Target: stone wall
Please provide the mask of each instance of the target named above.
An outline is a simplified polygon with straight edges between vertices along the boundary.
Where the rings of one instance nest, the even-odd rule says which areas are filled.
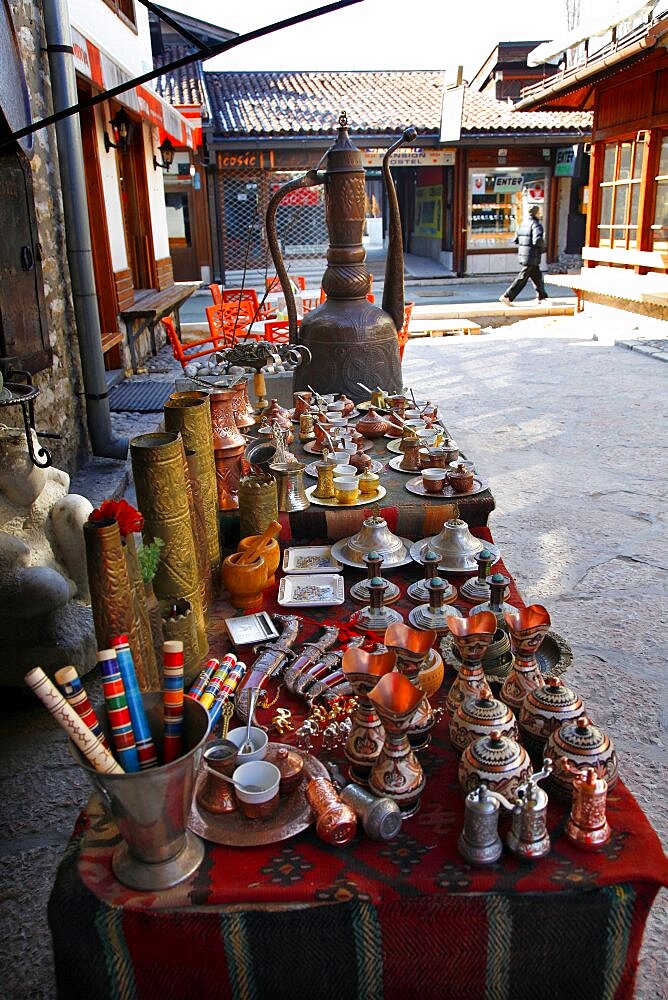
[[[90,452],[82,393],[83,389],[67,259],[61,188],[56,144],[55,127],[36,131],[34,138],[34,153],[30,162],[33,178],[38,237],[43,249],[42,265],[49,341],[53,352],[53,367],[34,375],[34,384],[42,390],[35,407],[36,429],[61,434],[60,440],[43,440],[52,453],[56,467],[73,472]],[[46,44],[40,4],[34,0],[10,0],[10,6],[22,54],[24,70],[29,90],[33,120],[38,120],[52,112],[48,59],[44,49]],[[2,420],[10,423],[5,410]]]

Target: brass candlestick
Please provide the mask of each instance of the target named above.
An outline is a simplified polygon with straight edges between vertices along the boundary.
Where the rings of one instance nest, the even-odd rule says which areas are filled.
[[[407,589],[407,595],[413,600],[420,603],[429,602],[430,592],[428,587],[429,581],[438,575],[438,567],[441,555],[428,545],[421,554],[420,561],[424,569],[424,578],[411,584]],[[446,580],[447,585],[444,591],[443,603],[453,603],[457,598],[457,590]]]
[[[453,616],[458,616],[458,612],[445,604],[445,596],[449,586],[448,582],[440,577],[436,576],[426,583],[429,594],[429,603],[421,605],[411,610],[409,614],[409,620],[416,628],[427,629],[432,629],[438,632],[445,632],[448,628],[448,619]]]
[[[488,580],[494,560],[494,556],[489,549],[484,548],[476,555],[475,560],[478,566],[478,573],[477,578],[468,579],[460,588],[460,596],[465,599],[473,602],[478,601],[485,601],[489,599],[489,582]]]
[[[403,617],[399,612],[384,606],[384,595],[389,586],[389,582],[377,576],[368,581],[369,596],[370,604],[359,612],[354,626],[363,632],[384,632],[387,627],[396,622],[403,622]]]
[[[375,578],[382,578],[381,569],[384,558],[380,553],[374,550],[369,552],[362,558],[367,567],[367,579],[354,584],[349,591],[349,596],[357,601],[368,603],[370,599],[370,581]],[[400,588],[395,584],[386,580],[387,585],[383,599],[384,604],[394,603],[400,596]]]
[[[486,611],[494,613],[497,619],[498,626],[508,632],[508,626],[504,618],[504,613],[514,613],[517,609],[504,601],[509,589],[510,578],[500,573],[495,573],[487,578],[489,596],[488,600],[474,607],[470,613],[474,614]]]

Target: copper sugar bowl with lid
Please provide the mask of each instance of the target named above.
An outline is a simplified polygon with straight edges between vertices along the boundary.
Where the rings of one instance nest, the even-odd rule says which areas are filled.
[[[519,712],[518,721],[523,743],[532,755],[542,759],[544,747],[550,735],[565,722],[576,719],[584,714],[584,706],[581,698],[558,677],[550,676],[545,679],[544,686],[530,691],[525,697]]]
[[[592,768],[597,776],[606,779],[609,789],[613,788],[619,777],[616,750],[610,737],[601,729],[593,724],[586,715],[581,715],[578,719],[565,722],[549,737],[545,747],[544,756],[549,757],[554,761],[554,770],[550,778],[550,788],[571,797],[574,778],[572,771],[561,764],[563,758],[579,769]]]
[[[465,748],[460,760],[458,774],[460,785],[465,794],[474,790],[482,783],[489,789],[513,800],[518,787],[532,775],[533,769],[528,753],[515,739],[502,735],[498,729],[475,740]]]
[[[518,741],[518,729],[516,717],[509,707],[494,697],[488,684],[484,682],[477,693],[467,696],[457,708],[451,720],[449,729],[451,745],[456,752],[462,753],[468,745],[483,736],[488,735],[493,731],[497,731],[502,735]]]
[[[388,422],[371,406],[366,414],[359,418],[355,425],[358,432],[369,440],[382,437],[387,433],[388,427]]]

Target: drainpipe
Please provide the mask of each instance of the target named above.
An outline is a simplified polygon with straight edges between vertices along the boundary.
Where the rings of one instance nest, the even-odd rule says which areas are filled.
[[[60,170],[68,259],[87,413],[87,421],[93,455],[101,457],[125,460],[128,450],[128,439],[113,437],[102,348],[101,333],[94,275],[82,146],[78,114],[60,120],[55,126]],[[68,7],[67,0],[43,0],[42,6],[47,42],[53,103],[55,113],[70,107],[78,102]]]

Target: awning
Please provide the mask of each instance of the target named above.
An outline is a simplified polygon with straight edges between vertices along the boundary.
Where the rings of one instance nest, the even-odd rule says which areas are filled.
[[[175,145],[196,149],[198,137],[196,131],[184,117],[154,91],[145,86],[139,85],[120,94],[115,99],[159,128],[161,140],[167,136]],[[76,72],[90,81],[101,91],[106,90],[133,79],[133,74],[122,66],[107,53],[87,38],[72,24],[72,38],[74,53],[74,61]]]

